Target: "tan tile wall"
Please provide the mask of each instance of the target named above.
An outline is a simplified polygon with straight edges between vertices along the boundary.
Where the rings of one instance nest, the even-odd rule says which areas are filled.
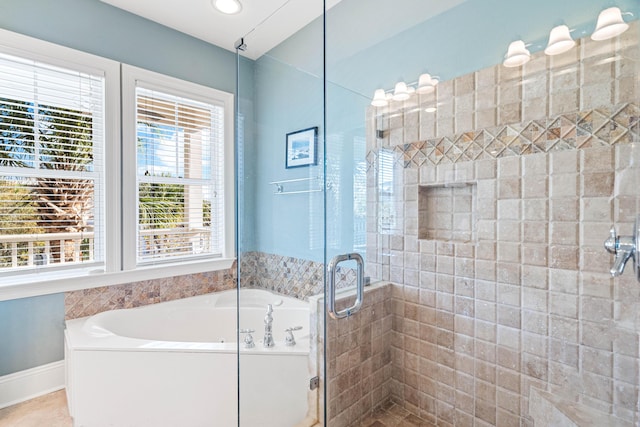
[[[234,264],[230,269],[204,273],[200,273],[138,282],[73,291],[65,293],[65,319],[71,319],[93,315],[107,310],[130,308],[194,296],[236,288],[236,268]]]
[[[358,425],[359,421],[368,416],[377,408],[389,401],[391,394],[390,386],[392,373],[391,356],[392,328],[392,310],[391,287],[388,283],[379,283],[366,288],[363,305],[360,311],[349,318],[338,320],[328,318],[327,329],[327,345],[328,379],[321,381],[321,386],[328,385],[329,402],[327,408],[328,425],[335,427],[349,427]],[[322,379],[324,338],[322,329],[324,312],[324,299],[318,299],[315,313],[319,318],[316,324],[320,326],[318,330],[318,345],[319,374]],[[353,297],[341,297],[337,295],[337,309],[344,309],[353,303]],[[322,396],[322,389],[318,395]]]
[[[419,186],[418,191],[418,238],[423,239],[434,239],[467,242],[475,240],[473,232],[474,212],[473,203],[475,199],[476,185],[466,183],[458,186]]]
[[[550,391],[637,425],[639,401],[640,286],[631,272],[631,263],[621,278],[611,279],[608,273],[613,258],[601,246],[613,224],[623,236],[631,234],[634,219],[640,208],[640,111],[638,107],[638,22],[620,38],[600,44],[580,39],[578,49],[551,59],[538,54],[522,69],[510,70],[498,66],[440,84],[433,99],[415,99],[381,110],[371,110],[369,128],[367,275],[393,282],[392,398],[414,413],[439,425],[532,426],[528,405],[530,386]],[[472,182],[475,186],[473,238],[470,243],[447,239],[420,239],[420,186],[445,188],[445,184]],[[382,191],[377,187],[379,168],[392,166],[393,183]],[[430,103],[439,102],[435,116],[421,110]],[[379,162],[384,157],[393,156],[391,164]],[[376,139],[376,129],[384,136]]]

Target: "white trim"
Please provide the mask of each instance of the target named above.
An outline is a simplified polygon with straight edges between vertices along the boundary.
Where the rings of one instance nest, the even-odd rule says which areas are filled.
[[[7,280],[3,278],[3,285],[0,285],[0,301],[59,293],[100,287],[168,277],[229,269],[233,264],[235,258],[221,258],[168,264],[137,268],[129,271],[107,272],[101,269],[94,269],[74,270],[73,275],[55,274],[51,272],[40,272],[28,277],[29,281],[6,284]]]
[[[62,360],[0,377],[0,409],[20,403],[65,388],[65,367],[64,360]]]
[[[72,63],[75,70],[92,74],[102,74],[106,71],[118,73],[118,62],[102,57],[59,45],[42,40],[6,30],[0,28],[0,51],[7,54],[25,58],[25,53],[29,54],[28,58],[34,60],[65,68],[69,68]]]
[[[141,87],[195,100],[208,104],[221,105],[224,109],[224,169],[223,174],[224,188],[223,251],[222,258],[232,258],[235,254],[235,243],[234,160],[234,95],[230,93],[147,70],[126,64],[122,65],[122,183],[137,183],[136,162],[137,151],[136,136],[136,87]],[[135,220],[138,215],[137,208],[137,189],[135,185],[123,185],[122,192],[124,222],[122,224],[123,236],[137,236],[138,231]],[[137,261],[136,238],[123,238],[122,251],[123,271],[131,271],[141,268]]]

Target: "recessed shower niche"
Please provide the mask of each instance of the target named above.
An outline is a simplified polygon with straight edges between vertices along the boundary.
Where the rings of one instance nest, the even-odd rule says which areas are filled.
[[[421,239],[460,242],[475,242],[475,203],[477,187],[473,182],[435,185],[420,185],[418,192],[418,238]]]

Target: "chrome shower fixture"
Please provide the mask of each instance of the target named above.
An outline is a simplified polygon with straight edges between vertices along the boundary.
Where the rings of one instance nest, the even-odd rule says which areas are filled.
[[[640,260],[638,254],[638,248],[640,248],[640,215],[638,215],[634,223],[633,236],[618,236],[614,227],[611,228],[609,238],[604,242],[604,246],[607,251],[615,255],[614,263],[610,271],[611,277],[617,277],[623,274],[625,266],[629,259],[633,259],[634,265],[634,271],[638,280],[640,281]]]

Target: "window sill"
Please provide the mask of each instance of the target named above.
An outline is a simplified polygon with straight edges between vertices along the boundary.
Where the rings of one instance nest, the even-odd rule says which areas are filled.
[[[233,265],[235,258],[220,258],[222,259],[204,260],[140,267],[134,270],[114,272],[106,272],[92,268],[62,272],[42,272],[1,280],[5,282],[0,286],[0,301],[59,293],[134,282],[143,280],[147,280],[228,269]]]

